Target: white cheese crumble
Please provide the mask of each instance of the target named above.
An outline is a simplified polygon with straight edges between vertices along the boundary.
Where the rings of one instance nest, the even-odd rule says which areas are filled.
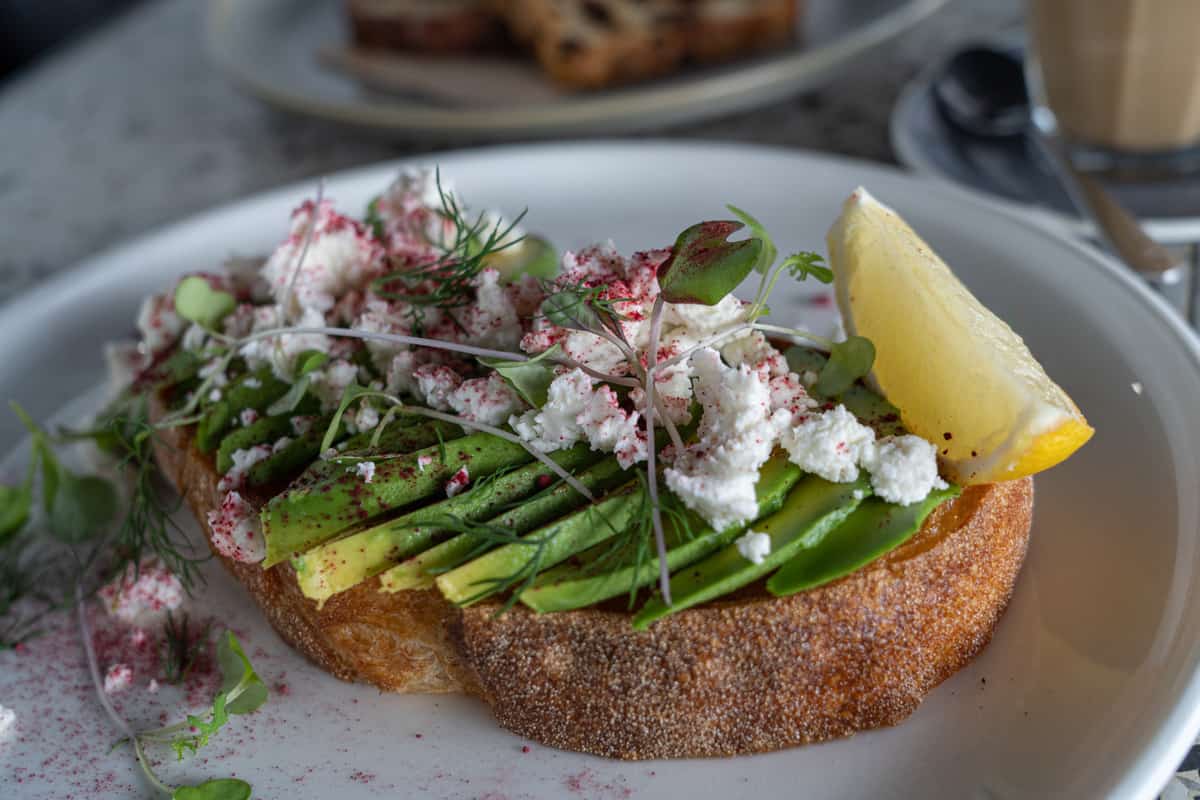
[[[247,501],[236,491],[230,491],[225,496],[218,510],[208,512],[207,520],[212,533],[212,543],[219,554],[243,563],[258,563],[266,557],[266,547],[258,515]]]
[[[315,311],[322,316],[333,308],[338,298],[353,289],[362,287],[370,280],[382,274],[385,268],[383,248],[359,222],[336,212],[328,200],[317,204],[307,200],[292,213],[292,228],[287,239],[272,254],[262,268],[262,276],[268,283],[277,304],[289,303],[287,314],[298,315],[303,311]]]
[[[244,386],[251,389],[257,389],[262,387],[262,383],[260,379],[256,377],[251,377],[244,380],[243,383]]]
[[[449,394],[446,400],[454,412],[465,419],[495,426],[502,425],[509,417],[525,408],[525,403],[499,373],[493,372],[486,377],[466,380]]]
[[[697,441],[677,456],[675,464],[663,472],[667,485],[687,506],[702,516],[718,531],[753,518],[758,510],[755,489],[759,469],[771,454],[779,429],[789,421],[786,411],[771,412],[768,384],[745,364],[733,369],[723,364],[717,351],[704,347],[692,359],[696,377],[696,395],[703,408]]]
[[[431,408],[442,411],[451,411],[450,396],[463,382],[462,378],[454,369],[443,365],[426,364],[418,367],[413,371],[413,377],[416,382],[416,394]]]
[[[235,450],[231,455],[232,465],[220,480],[218,484],[218,489],[223,492],[239,488],[243,485],[247,474],[254,465],[268,458],[273,452],[272,445],[261,444],[248,448]]]
[[[104,683],[104,689],[106,693],[113,694],[127,690],[132,685],[133,673],[132,669],[129,665],[122,663],[111,665],[105,674]]]
[[[754,564],[761,564],[771,552],[771,539],[768,534],[749,530],[735,541],[736,548],[742,557]]]
[[[426,454],[418,455],[416,463],[419,471],[423,473],[426,467],[433,463],[434,459],[432,456]]]
[[[363,483],[369,484],[373,482],[376,469],[376,464],[371,461],[360,461],[356,467],[356,475],[362,479]]]
[[[168,613],[177,610],[185,600],[185,591],[177,576],[156,559],[147,557],[137,565],[128,564],[123,572],[99,590],[98,595],[104,607],[110,615],[128,624],[146,627],[160,623]]]
[[[337,408],[344,394],[346,387],[358,378],[358,367],[346,359],[338,359],[331,362],[321,369],[312,373],[311,386],[313,393],[319,398],[323,410],[327,412]]]
[[[874,444],[874,430],[860,423],[844,406],[840,405],[824,413],[810,415],[799,424],[783,432],[780,443],[788,451],[791,461],[804,470],[836,483],[850,482],[858,478],[860,465]]]
[[[542,452],[564,449],[584,439],[595,450],[615,453],[624,469],[646,458],[645,433],[638,426],[639,412],[627,412],[619,406],[615,392],[608,386],[602,384],[593,392],[594,380],[579,368],[554,378],[548,389],[548,398],[543,407],[510,417],[509,423],[517,434],[532,447]]]
[[[453,475],[445,485],[445,493],[448,498],[454,497],[466,489],[469,485],[470,479],[468,468],[464,465]]]
[[[13,709],[0,705],[0,742],[3,742],[12,736],[16,729],[17,715]]]
[[[876,495],[889,502],[905,505],[921,501],[934,489],[948,488],[946,482],[940,478],[937,471],[936,447],[931,443],[913,434],[881,439],[872,450],[863,465],[870,472],[872,487]]]
[[[147,354],[153,355],[164,351],[173,345],[183,332],[186,322],[176,314],[172,295],[151,295],[144,299],[139,311],[136,324],[141,337],[142,347]]]
[[[259,419],[260,415],[258,411],[252,408],[245,408],[239,414],[239,419],[242,426],[247,427],[253,424]]]
[[[380,418],[379,412],[373,406],[363,403],[355,416],[355,424],[360,431],[368,431],[373,429],[379,424]]]

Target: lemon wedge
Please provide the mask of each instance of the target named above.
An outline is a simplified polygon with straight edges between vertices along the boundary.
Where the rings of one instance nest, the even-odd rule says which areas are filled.
[[[972,295],[938,256],[894,211],[877,201],[861,187],[850,196],[827,238],[837,300],[848,333],[869,338],[877,348],[872,378],[889,401],[899,408],[907,429],[937,445],[945,475],[963,486],[1012,479],[1049,469],[1076,451],[1095,433],[1070,397],[1050,379],[1019,336]]]

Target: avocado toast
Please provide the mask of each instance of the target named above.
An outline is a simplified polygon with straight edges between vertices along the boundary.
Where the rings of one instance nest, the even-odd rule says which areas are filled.
[[[933,442],[909,432],[926,426],[928,413],[893,406],[863,381],[887,349],[859,335],[840,342],[759,322],[778,276],[834,278],[814,253],[779,258],[761,225],[734,208],[752,235],[734,240],[740,221],[703,222],[681,233],[672,247],[624,258],[605,246],[563,255],[561,273],[547,244],[513,236],[513,225],[479,216],[476,225],[432,176],[406,176],[372,205],[363,225],[315,202],[298,208],[291,237],[248,281],[189,277],[155,308],[176,329],[157,350],[145,339],[141,390],[152,394],[158,460],[204,525],[211,546],[291,644],[338,677],[407,692],[464,691],[484,698],[504,726],[549,745],[625,758],[728,755],[769,750],[897,722],[985,644],[1011,593],[1027,545],[1033,482],[1012,470],[1003,482],[947,482]],[[729,294],[753,270],[762,274],[759,297],[748,303]]]

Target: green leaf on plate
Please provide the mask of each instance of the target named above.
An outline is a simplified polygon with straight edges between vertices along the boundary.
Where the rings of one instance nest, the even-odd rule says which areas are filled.
[[[554,364],[548,360],[558,354],[561,348],[556,344],[536,356],[525,361],[513,361],[490,358],[479,358],[481,363],[494,370],[528,403],[535,408],[541,408],[547,399],[549,385],[555,378]]]
[[[223,319],[236,308],[236,300],[232,294],[212,288],[208,280],[199,276],[189,276],[182,279],[176,288],[174,298],[175,312],[185,319],[196,323],[209,330],[214,330]]]
[[[239,779],[225,778],[210,780],[195,786],[183,786],[176,788],[172,795],[172,800],[249,800],[252,792],[251,785]]]
[[[660,266],[658,274],[662,297],[666,302],[714,305],[733,291],[758,264],[764,245],[760,239],[752,238],[734,242],[727,241],[728,237],[744,227],[740,222],[719,220],[699,223],[688,228],[679,235],[673,247],[671,256]]]
[[[49,511],[48,523],[51,533],[61,540],[70,543],[77,543],[89,540],[99,534],[116,516],[118,501],[117,491],[110,482],[100,477],[87,475],[77,476],[66,470],[62,470],[59,477],[59,484]]]
[[[875,357],[875,347],[868,338],[857,336],[852,336],[843,341],[834,344],[828,360],[820,372],[818,381],[813,388],[818,394],[828,397],[836,397],[850,388],[858,380],[866,376],[872,368]]]

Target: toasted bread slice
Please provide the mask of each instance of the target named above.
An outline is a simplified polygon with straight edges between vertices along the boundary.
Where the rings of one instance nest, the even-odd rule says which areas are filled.
[[[837,582],[785,598],[774,598],[758,585],[716,602],[674,614],[637,633],[620,605],[541,615],[519,606],[499,616],[494,604],[455,608],[433,590],[385,594],[374,579],[332,598],[321,608],[301,594],[289,563],[266,569],[217,557],[246,588],[280,635],[308,658],[340,679],[368,682],[388,691],[419,693],[464,692],[485,699],[503,727],[550,746],[624,759],[723,756],[765,751],[837,737],[903,720],[935,686],[966,664],[985,646],[1009,599],[1027,548],[1033,501],[1032,479],[971,487],[936,510],[915,537],[896,551]],[[166,429],[155,447],[160,466],[185,498],[211,541],[206,515],[220,504],[214,461],[194,448],[190,428]]]
[[[785,43],[794,37],[800,2],[790,0],[493,0],[515,39],[531,48],[542,66],[556,81],[575,88],[598,89],[672,73],[687,61],[708,62],[719,61]]]
[[[346,0],[345,9],[353,38],[358,45],[367,48],[442,53],[473,51],[494,46],[503,40],[502,26],[489,7],[488,0]]]

